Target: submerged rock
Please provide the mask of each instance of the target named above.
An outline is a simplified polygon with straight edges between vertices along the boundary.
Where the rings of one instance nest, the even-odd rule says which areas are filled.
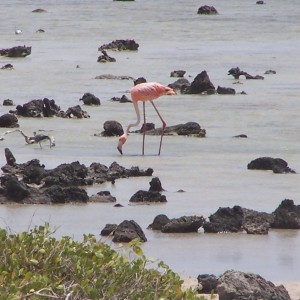
[[[167,126],[164,130],[164,135],[181,135],[186,136],[205,137],[206,135],[206,130],[201,128],[201,126],[196,122],[188,122],[184,124],[179,124],[171,126]],[[163,128],[160,128],[156,129],[146,130],[146,134],[151,135],[160,135]],[[142,133],[142,130],[137,131]]]
[[[109,191],[101,191],[96,194],[91,196],[89,199],[90,202],[105,203],[107,203],[116,202],[116,198],[114,196],[113,197]]]
[[[147,191],[139,190],[130,198],[129,202],[141,203],[142,202],[167,202],[166,196],[162,195],[158,192],[152,191]]]

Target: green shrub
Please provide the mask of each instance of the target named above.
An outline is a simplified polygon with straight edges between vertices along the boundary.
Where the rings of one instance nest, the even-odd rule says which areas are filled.
[[[145,258],[138,241],[133,241],[130,245],[131,252],[125,255],[119,253],[106,244],[97,242],[94,235],[85,235],[83,242],[74,241],[70,237],[54,238],[48,223],[43,226],[36,227],[28,232],[9,235],[6,230],[0,229],[0,300],[31,299],[64,299],[69,300],[82,299],[108,299],[113,300],[124,299],[133,300],[141,299],[146,300],[161,299],[196,299],[196,293],[190,289],[182,291],[181,287],[182,279],[161,261],[154,269],[149,267],[150,261]]]

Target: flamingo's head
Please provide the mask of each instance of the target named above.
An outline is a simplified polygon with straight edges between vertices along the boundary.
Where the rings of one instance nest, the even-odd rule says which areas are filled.
[[[124,135],[120,136],[119,141],[117,148],[121,155],[123,155],[122,149],[123,143],[124,145],[127,139],[127,135],[123,134]]]
[[[175,95],[176,93],[173,89],[169,87],[165,87],[165,95]]]

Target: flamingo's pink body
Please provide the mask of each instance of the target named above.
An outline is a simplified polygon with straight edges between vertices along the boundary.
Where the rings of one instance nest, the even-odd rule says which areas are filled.
[[[159,151],[158,155],[160,155],[163,133],[164,129],[167,125],[161,116],[153,102],[153,100],[158,98],[164,95],[173,95],[177,93],[171,88],[155,82],[147,82],[138,84],[131,89],[131,96],[137,117],[137,123],[129,124],[125,132],[119,139],[119,143],[117,148],[121,154],[123,154],[122,149],[123,144],[126,142],[129,132],[130,128],[133,127],[138,126],[140,122],[140,114],[138,106],[138,101],[143,102],[144,120],[144,129],[146,124],[145,115],[145,102],[148,101],[152,104],[163,124],[162,129]],[[143,143],[142,154],[144,154],[144,148],[145,130],[144,132],[143,139]]]

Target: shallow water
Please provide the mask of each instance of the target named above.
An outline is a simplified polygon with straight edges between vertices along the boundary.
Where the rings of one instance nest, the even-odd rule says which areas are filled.
[[[197,16],[197,8],[208,3],[189,0],[172,2],[163,0],[122,2],[108,0],[64,1],[43,1],[43,6],[36,0],[27,5],[24,1],[4,0],[0,6],[7,13],[0,18],[0,48],[7,48],[24,44],[32,47],[32,55],[22,59],[0,58],[0,66],[11,62],[15,69],[11,71],[0,70],[0,99],[13,99],[15,105],[42,98],[54,99],[63,110],[78,104],[84,92],[91,92],[101,99],[101,107],[82,107],[92,116],[86,120],[44,119],[19,119],[20,128],[29,135],[35,130],[46,130],[56,137],[56,148],[50,149],[45,145],[42,150],[36,145],[25,145],[22,137],[17,133],[9,134],[0,142],[1,148],[9,147],[19,163],[37,158],[48,168],[77,160],[87,165],[98,162],[108,165],[115,161],[126,167],[137,165],[142,168],[152,167],[166,190],[167,204],[129,206],[129,198],[139,189],[148,189],[151,178],[119,179],[114,186],[107,184],[86,188],[89,194],[108,189],[124,207],[115,209],[112,204],[33,206],[0,206],[0,225],[16,232],[47,222],[58,227],[57,236],[70,235],[79,240],[84,233],[99,234],[106,223],[118,223],[126,219],[133,219],[142,227],[149,241],[142,246],[148,256],[165,261],[174,270],[186,275],[196,276],[201,273],[213,273],[218,275],[228,269],[256,272],[270,280],[300,280],[300,232],[290,230],[271,230],[267,236],[252,236],[244,234],[199,234],[171,235],[146,230],[156,215],[163,213],[171,218],[186,215],[202,215],[207,217],[221,207],[238,205],[260,211],[273,212],[284,198],[292,199],[300,205],[299,175],[246,170],[247,164],[253,159],[263,156],[280,157],[286,160],[291,168],[300,172],[299,110],[300,28],[300,7],[297,1],[268,1],[266,5],[256,5],[254,1],[221,0],[215,7],[220,13],[216,16]],[[125,75],[168,84],[176,80],[170,77],[170,72],[179,69],[187,70],[185,77],[191,80],[205,69],[215,86],[234,87],[238,93],[244,90],[248,95],[222,96],[176,95],[158,100],[157,105],[169,126],[194,120],[207,130],[207,138],[165,137],[161,157],[157,156],[159,137],[146,137],[146,156],[141,156],[141,136],[131,134],[124,148],[124,156],[120,157],[116,149],[117,139],[96,137],[106,120],[117,120],[125,126],[135,120],[132,104],[121,104],[108,101],[112,97],[120,97],[132,87],[132,81],[98,80],[94,78],[102,74]],[[133,39],[140,44],[138,52],[109,52],[118,62],[109,64],[97,64],[98,47],[114,39]],[[229,69],[237,66],[250,74],[266,76],[264,80],[240,80],[241,84],[234,84],[235,80],[226,74]],[[158,118],[149,105],[147,120],[160,126]],[[247,134],[248,139],[233,139],[232,135]],[[14,27],[23,29],[23,35],[14,35]],[[48,11],[41,14],[31,13],[38,7]],[[0,106],[1,115],[7,112],[11,107]],[[275,75],[263,75],[270,69],[277,71]],[[5,164],[5,156],[0,156],[1,167]],[[46,33],[35,33],[41,27]],[[0,135],[8,129],[1,128]],[[181,188],[186,193],[176,193]]]

